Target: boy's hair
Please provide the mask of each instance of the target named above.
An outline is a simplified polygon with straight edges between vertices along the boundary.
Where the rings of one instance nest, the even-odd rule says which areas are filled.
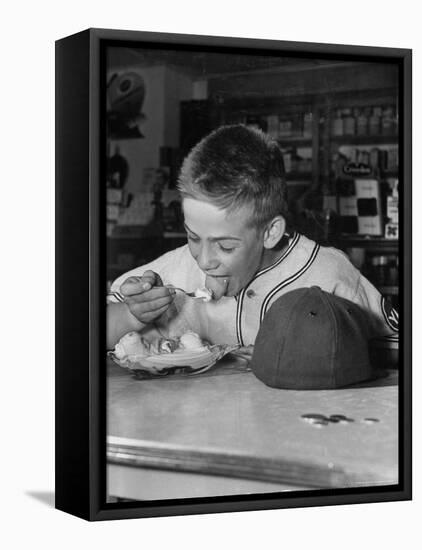
[[[242,124],[220,127],[201,140],[190,152],[183,162],[177,186],[182,196],[210,202],[216,206],[231,211],[251,204],[254,213],[247,224],[260,229],[277,215],[288,216],[284,165],[282,153],[277,143],[260,130],[252,129]]]

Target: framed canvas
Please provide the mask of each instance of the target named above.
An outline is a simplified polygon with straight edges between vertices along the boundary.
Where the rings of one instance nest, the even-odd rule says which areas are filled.
[[[88,520],[98,520],[404,500],[411,499],[411,50],[97,29],[89,29],[56,42],[56,508]]]

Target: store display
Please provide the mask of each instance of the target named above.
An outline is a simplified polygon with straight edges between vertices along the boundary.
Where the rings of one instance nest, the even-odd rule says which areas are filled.
[[[342,248],[354,248],[366,251],[373,245],[395,250],[399,226],[385,212],[395,204],[388,197],[386,186],[387,179],[398,176],[398,153],[396,97],[388,90],[369,90],[359,95],[332,92],[323,96],[282,98],[272,97],[243,98],[224,100],[214,105],[207,120],[214,128],[222,124],[245,123],[262,128],[272,137],[278,140],[282,149],[288,188],[289,206],[298,229],[313,237]],[[348,240],[355,240],[355,245],[351,247],[345,245]],[[356,252],[356,258],[366,257]],[[192,109],[198,109],[197,105],[192,102]],[[327,196],[331,205],[327,207]]]

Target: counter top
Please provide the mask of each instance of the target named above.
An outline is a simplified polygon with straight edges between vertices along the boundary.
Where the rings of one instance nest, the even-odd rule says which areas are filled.
[[[162,470],[241,478],[292,487],[343,487],[373,485],[392,485],[398,483],[398,400],[397,371],[389,371],[384,378],[352,388],[323,391],[295,391],[269,388],[255,378],[244,360],[229,355],[209,371],[197,376],[173,375],[158,379],[136,380],[130,372],[108,362],[108,457],[110,463],[137,466]],[[341,414],[354,420],[348,423],[333,423],[319,428],[305,420],[301,415],[311,413],[328,415]],[[376,419],[368,423],[367,418]]]

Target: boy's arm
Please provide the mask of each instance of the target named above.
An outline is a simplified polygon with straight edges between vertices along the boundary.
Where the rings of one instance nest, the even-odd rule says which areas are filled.
[[[108,350],[113,349],[122,336],[127,333],[133,331],[141,331],[146,325],[141,322],[133,316],[126,303],[109,303],[107,306],[107,340],[106,344]]]
[[[142,330],[149,327],[165,313],[173,302],[176,290],[164,286],[159,275],[152,271],[147,271],[140,277],[128,277],[120,287],[120,291],[111,293],[109,297],[110,302],[107,311],[107,349],[113,348],[120,338],[128,332]]]

